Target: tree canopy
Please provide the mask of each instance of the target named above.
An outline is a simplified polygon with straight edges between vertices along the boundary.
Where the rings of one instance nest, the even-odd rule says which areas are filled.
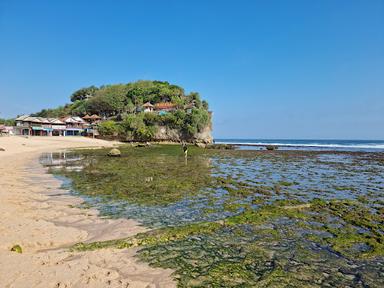
[[[72,102],[74,102],[80,100],[85,100],[90,98],[94,96],[95,94],[95,93],[100,89],[95,86],[89,86],[91,87],[82,88],[76,91],[72,94],[70,98]]]
[[[0,118],[0,125],[10,126],[14,126],[15,124],[15,119],[6,119]]]

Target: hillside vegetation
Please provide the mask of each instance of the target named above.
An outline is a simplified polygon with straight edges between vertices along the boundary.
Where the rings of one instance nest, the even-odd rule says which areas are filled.
[[[151,140],[157,132],[158,127],[163,126],[178,131],[183,139],[191,139],[198,133],[203,131],[206,127],[210,127],[211,121],[210,113],[208,111],[208,103],[200,98],[199,94],[195,92],[185,94],[184,88],[161,81],[156,81],[143,80],[126,84],[119,84],[107,85],[99,87],[93,86],[82,88],[74,92],[70,98],[72,103],[53,109],[44,109],[32,115],[39,117],[62,117],[68,115],[72,115],[83,116],[87,114],[96,114],[102,116],[105,121],[99,124],[99,133],[103,136],[112,136],[132,140],[140,140],[142,141]],[[143,112],[142,105],[149,102],[153,105],[160,103],[172,103],[175,110],[164,113],[153,112],[149,113]]]
[[[15,123],[14,119],[6,119],[0,118],[0,125],[13,126],[15,125]]]

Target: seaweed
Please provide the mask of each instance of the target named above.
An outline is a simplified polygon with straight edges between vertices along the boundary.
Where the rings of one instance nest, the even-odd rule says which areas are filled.
[[[107,149],[73,151],[70,158],[56,167],[51,165],[51,172],[68,177],[75,192],[85,198],[84,208],[93,205],[101,210],[103,216],[134,218],[153,229],[128,238],[92,243],[79,243],[72,248],[76,252],[114,247],[122,249],[137,247],[138,257],[153,266],[174,269],[180,287],[320,287],[324,286],[379,287],[384,285],[382,277],[384,258],[384,195],[382,155],[370,153],[312,152],[288,151],[257,151],[191,148],[186,160],[180,147],[173,145],[153,145],[148,147],[139,148],[128,146],[120,147],[121,158],[107,158]]]

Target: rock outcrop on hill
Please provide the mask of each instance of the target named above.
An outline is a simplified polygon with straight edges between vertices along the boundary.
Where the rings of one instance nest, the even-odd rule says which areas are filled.
[[[208,126],[200,132],[195,134],[196,135],[190,136],[186,135],[176,129],[172,129],[166,126],[158,126],[157,131],[154,136],[153,140],[156,141],[164,141],[177,142],[184,141],[194,143],[200,143],[209,144],[213,142],[212,131],[211,127],[209,126]]]

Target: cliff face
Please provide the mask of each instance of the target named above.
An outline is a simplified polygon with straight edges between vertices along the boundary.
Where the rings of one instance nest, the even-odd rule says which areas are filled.
[[[156,141],[162,141],[181,142],[179,141],[195,142],[209,144],[213,142],[213,139],[211,134],[212,130],[210,126],[205,127],[201,132],[194,135],[192,137],[185,135],[178,130],[176,129],[172,129],[166,126],[157,126],[157,131],[155,135],[153,140]]]
[[[154,136],[150,139],[145,140],[139,139],[134,138],[136,137],[122,136],[116,133],[113,135],[98,135],[97,138],[109,140],[117,140],[125,142],[142,142],[153,141],[158,142],[156,141],[163,142],[179,142],[183,141],[191,143],[213,144],[212,130],[211,126],[207,126],[200,132],[192,136],[184,135],[180,130],[176,129],[172,129],[167,126],[156,126],[156,132]]]

